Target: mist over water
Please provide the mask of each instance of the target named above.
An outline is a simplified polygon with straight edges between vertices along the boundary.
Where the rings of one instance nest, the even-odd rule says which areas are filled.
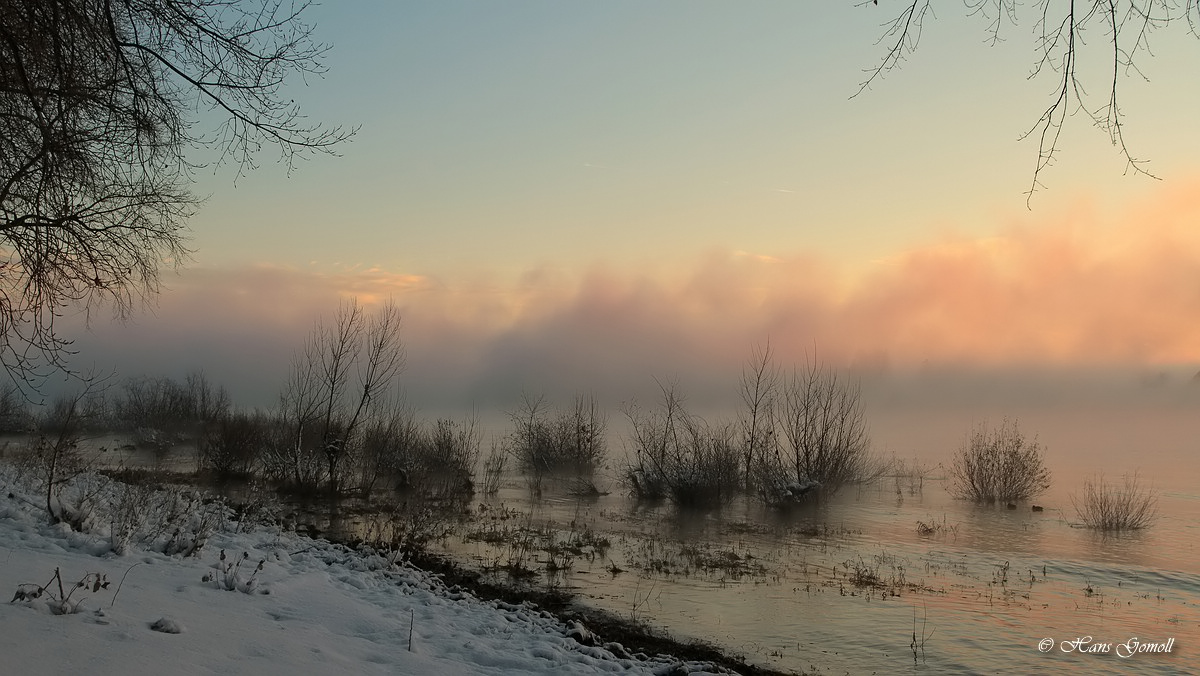
[[[479,417],[485,455],[492,441],[502,443],[523,394],[544,395],[552,407],[567,408],[576,394],[594,394],[607,415],[610,462],[596,480],[609,494],[586,502],[552,485],[541,500],[532,500],[521,477],[510,477],[499,501],[560,534],[584,523],[614,541],[607,561],[579,562],[559,580],[589,602],[682,635],[712,640],[764,664],[819,673],[1045,671],[1129,672],[1131,662],[1036,650],[1038,640],[1092,635],[1107,640],[1193,636],[1200,625],[1200,537],[1200,365],[1189,359],[1162,363],[1141,355],[1137,345],[1111,348],[1129,359],[1056,358],[973,361],[961,351],[931,362],[887,356],[887,332],[842,344],[833,333],[816,342],[804,320],[773,332],[726,307],[744,298],[723,298],[710,282],[697,305],[694,295],[581,294],[576,304],[551,305],[505,328],[423,314],[442,297],[435,289],[404,318],[409,362],[400,384],[420,419]],[[712,513],[684,514],[668,505],[638,505],[625,495],[619,474],[631,445],[624,405],[656,406],[663,385],[674,384],[690,412],[714,423],[737,421],[742,362],[767,334],[785,373],[816,353],[832,367],[859,380],[873,454],[922,464],[931,477],[919,491],[887,483],[848,489],[791,514],[778,514],[744,500]],[[261,323],[256,305],[232,306],[239,321],[208,322],[212,312],[190,315],[189,295],[163,313],[178,324],[94,336],[90,356],[115,354],[118,373],[180,376],[201,367],[243,407],[272,407],[293,352],[311,328],[312,307]],[[999,424],[1008,417],[1043,445],[1053,484],[1044,495],[1016,509],[981,508],[951,497],[943,480],[954,453],[977,423]],[[1100,472],[1112,481],[1134,471],[1159,494],[1160,518],[1147,532],[1105,535],[1076,527],[1071,497]],[[678,561],[697,548],[762,563],[766,572],[734,577],[721,572],[662,573],[645,567],[647,559]],[[1140,673],[1200,671],[1195,655],[1181,642],[1173,656],[1149,656],[1132,666]],[[891,588],[859,587],[846,580],[858,565],[876,571]],[[921,655],[910,650],[915,617],[935,632]],[[446,545],[465,558],[504,555],[475,542]],[[917,533],[916,521],[944,524],[947,530],[930,537]],[[987,331],[966,331],[984,350]],[[606,572],[608,563],[627,571],[617,576]]]
[[[552,492],[543,501],[523,502],[520,479],[511,484],[504,504],[523,505],[542,523],[561,528],[580,520],[625,539],[626,549],[609,555],[632,575],[610,576],[596,563],[567,574],[563,581],[590,601],[618,613],[637,614],[671,632],[711,639],[762,664],[820,673],[964,672],[1078,670],[1094,673],[1174,673],[1200,668],[1200,658],[1177,642],[1172,655],[1139,655],[1136,664],[1113,655],[1064,653],[1056,642],[1091,636],[1097,641],[1188,639],[1200,629],[1200,387],[1193,368],[999,372],[932,370],[907,374],[875,373],[860,376],[865,412],[875,454],[920,463],[929,475],[919,490],[888,476],[872,486],[850,487],[794,514],[778,514],[745,500],[716,511],[687,517],[668,506],[638,508],[623,495],[618,475],[627,423],[617,411],[608,418],[613,465],[602,477],[613,494],[590,503]],[[1052,477],[1051,489],[1012,510],[953,499],[944,473],[975,424],[999,424],[1005,417],[1017,421],[1023,433],[1041,442]],[[1074,503],[1089,478],[1116,481],[1133,472],[1158,495],[1159,519],[1147,531],[1106,534],[1078,527]],[[763,575],[637,573],[639,557],[663,556],[697,547],[736,554],[765,566]],[[738,402],[732,385],[724,394],[714,389],[689,398],[692,411],[711,421],[736,420]],[[897,596],[844,581],[860,564],[894,583],[898,576],[918,588],[900,588]],[[924,650],[910,650],[912,632],[932,631]],[[916,522],[940,523],[948,529],[929,536],[917,533]],[[1052,655],[1039,652],[1036,644],[1048,636],[1056,641]],[[645,541],[661,542],[653,555],[636,549]],[[654,382],[637,399],[653,405]],[[504,430],[500,415],[491,422]]]
[[[509,472],[497,496],[476,495],[468,508],[485,525],[497,514],[509,514],[501,527],[562,542],[587,529],[612,543],[598,558],[576,558],[567,569],[535,578],[532,584],[567,588],[583,602],[682,636],[712,641],[759,664],[820,674],[1085,671],[1091,673],[1176,673],[1200,670],[1188,637],[1200,630],[1200,387],[1190,366],[1171,369],[982,371],[940,369],[858,372],[873,454],[922,467],[923,479],[893,475],[779,512],[742,497],[724,508],[691,513],[664,503],[640,503],[628,497],[620,475],[631,446],[623,402],[653,407],[669,379],[645,376],[627,389],[596,392],[608,415],[609,462],[594,478],[603,495],[573,495],[571,479],[547,479],[541,497],[532,495],[525,477]],[[1042,444],[1053,481],[1049,491],[1010,509],[955,500],[944,477],[954,454],[977,423],[998,424],[1007,417]],[[1112,481],[1135,471],[1158,494],[1159,518],[1147,531],[1105,534],[1078,527],[1072,499],[1099,472]],[[690,411],[715,424],[738,419],[737,372],[723,383],[680,375],[674,380]],[[1038,651],[1039,640],[1067,641],[1088,636],[1104,641],[1177,639],[1174,655],[1138,655],[1136,663],[1113,656]],[[436,547],[484,569],[513,555],[513,540],[472,540],[468,523]],[[485,456],[493,440],[502,445],[520,401],[519,391],[477,409]],[[314,516],[318,530],[359,537],[363,522]],[[463,406],[418,407],[419,417],[463,419],[472,412]],[[525,390],[565,409],[577,392],[563,387],[541,390]],[[531,550],[530,567],[544,567],[547,555]],[[925,639],[923,649],[910,646],[914,632]],[[938,527],[934,533],[919,533],[918,522]],[[855,575],[878,580],[861,585]]]

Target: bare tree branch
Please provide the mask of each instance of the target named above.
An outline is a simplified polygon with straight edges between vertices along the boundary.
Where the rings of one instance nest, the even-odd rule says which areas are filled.
[[[195,165],[189,158],[194,150],[216,151],[216,163],[236,162],[238,176],[255,167],[255,157],[266,146],[274,146],[290,170],[295,160],[316,153],[329,153],[355,131],[309,123],[283,89],[294,76],[321,75],[327,46],[315,42],[303,15],[309,3],[284,0],[6,0],[0,7],[0,361],[22,388],[53,370],[65,370],[72,343],[56,331],[56,320],[69,308],[81,308],[88,316],[96,303],[112,303],[119,318],[158,293],[160,269],[179,265],[190,257],[185,224],[200,202],[189,190]],[[218,114],[216,130],[197,130],[196,113],[206,108]]]
[[[1125,137],[1120,94],[1121,78],[1133,75],[1149,80],[1136,64],[1141,56],[1153,56],[1150,39],[1155,31],[1182,21],[1192,35],[1200,38],[1200,0],[1040,0],[1032,5],[1036,18],[1033,23],[1037,57],[1029,78],[1034,79],[1053,73],[1055,82],[1049,104],[1030,128],[1018,137],[1022,140],[1032,137],[1038,140],[1038,152],[1026,203],[1042,185],[1041,176],[1054,162],[1066,119],[1082,111],[1109,139],[1126,161],[1126,171],[1156,178],[1130,150]],[[887,47],[883,57],[852,97],[856,97],[877,80],[895,68],[918,47],[927,13],[932,12],[931,0],[904,0],[897,16],[884,24],[879,42]],[[963,0],[968,15],[984,18],[989,44],[1000,43],[1005,24],[1021,25],[1023,16],[1016,0]],[[1092,106],[1083,83],[1094,73],[1107,81],[1103,103]],[[1085,36],[1096,33],[1104,34],[1107,58],[1100,62],[1087,47]],[[878,0],[859,4],[877,6]]]

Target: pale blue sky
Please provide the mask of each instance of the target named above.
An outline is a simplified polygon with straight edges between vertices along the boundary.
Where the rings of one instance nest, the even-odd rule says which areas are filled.
[[[448,275],[483,270],[512,274],[542,264],[576,267],[599,259],[619,266],[695,256],[714,247],[770,255],[809,251],[857,266],[949,230],[984,237],[1011,216],[1021,217],[1037,147],[1016,137],[1036,120],[1054,82],[1025,79],[1033,63],[1031,24],[1012,30],[1009,42],[988,48],[982,22],[952,5],[927,25],[922,47],[906,64],[859,98],[849,97],[883,52],[873,42],[895,2],[857,8],[850,3],[606,2],[338,2],[312,8],[319,36],[333,44],[327,78],[295,92],[313,118],[363,127],[340,159],[320,158],[300,166],[290,179],[269,163],[231,189],[228,173],[204,179],[201,189],[213,197],[193,222],[198,264],[259,263],[381,266],[397,272]],[[1200,135],[1185,133],[1200,102],[1191,72],[1200,42],[1164,33],[1156,43],[1160,58],[1144,61],[1155,86],[1127,79],[1128,142],[1166,179],[1194,174]],[[1081,198],[1117,200],[1152,189],[1151,180],[1123,176],[1123,161],[1082,117],[1073,119],[1064,137],[1062,159],[1044,178],[1050,190],[1035,197],[1034,207],[1049,208]]]

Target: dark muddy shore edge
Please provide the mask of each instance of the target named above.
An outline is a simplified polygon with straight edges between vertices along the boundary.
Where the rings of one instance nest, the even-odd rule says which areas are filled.
[[[630,654],[666,655],[685,661],[707,662],[746,676],[803,676],[804,672],[783,671],[748,663],[743,656],[727,652],[712,644],[699,640],[683,640],[672,637],[664,631],[612,612],[588,606],[573,594],[520,583],[499,583],[488,580],[483,574],[450,557],[423,550],[409,550],[403,559],[417,568],[436,575],[450,588],[460,588],[485,601],[498,601],[515,605],[530,602],[560,619],[565,624],[576,620],[596,637],[599,644],[618,643]],[[120,468],[99,471],[115,480],[142,485],[175,483],[212,489],[215,483],[203,481],[194,473]],[[314,528],[306,528],[301,534],[313,539],[322,539],[355,550],[367,544],[360,540],[333,537]],[[236,508],[245,506],[233,500],[230,504]]]
[[[493,600],[513,604],[532,602],[541,610],[548,611],[564,622],[577,621],[598,637],[600,643],[616,642],[622,645],[630,654],[669,655],[682,660],[708,662],[746,676],[795,676],[803,672],[781,671],[747,663],[743,657],[725,652],[713,645],[699,640],[689,641],[677,639],[646,625],[610,612],[584,605],[573,595],[566,592],[543,590],[517,584],[500,584],[486,580],[482,573],[465,567],[449,557],[425,552],[410,554],[406,560],[416,567],[439,576],[447,586],[461,588],[484,600]]]

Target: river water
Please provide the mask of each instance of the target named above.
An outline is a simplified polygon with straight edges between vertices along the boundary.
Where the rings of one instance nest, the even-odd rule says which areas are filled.
[[[584,602],[662,629],[677,637],[703,639],[771,668],[826,674],[956,673],[1200,673],[1200,415],[1190,407],[1025,412],[1021,428],[1038,430],[1055,481],[1049,492],[1014,508],[976,505],[951,497],[943,470],[965,433],[961,410],[916,418],[899,409],[871,418],[875,446],[924,468],[922,479],[908,472],[820,497],[784,513],[749,500],[738,500],[716,512],[684,513],[667,504],[640,504],[626,495],[612,470],[595,478],[604,495],[580,496],[573,480],[548,481],[536,497],[520,475],[507,474],[497,495],[476,497],[466,508],[473,516],[432,546],[501,578],[517,568],[533,571],[524,583],[572,590]],[[1159,519],[1145,531],[1106,534],[1079,527],[1072,501],[1086,479],[1102,469],[1112,481],[1133,470],[1158,494]],[[352,536],[369,519],[359,517],[332,527]],[[1170,652],[1125,654],[1151,643]]]
[[[1162,491],[1161,516],[1152,529],[1134,534],[1106,535],[1073,526],[1074,512],[1055,495],[1047,496],[1042,513],[1023,503],[1016,509],[976,506],[951,498],[942,479],[926,479],[920,487],[896,478],[867,487],[849,490],[781,515],[742,501],[714,513],[681,515],[669,506],[638,505],[617,493],[587,499],[549,490],[536,502],[518,485],[509,485],[486,510],[494,515],[501,506],[517,514],[517,530],[553,531],[560,543],[589,528],[611,542],[594,560],[579,555],[543,583],[567,586],[592,604],[664,628],[674,635],[711,640],[762,665],[820,673],[1041,673],[1064,670],[1098,673],[1174,673],[1200,671],[1200,566],[1195,544],[1200,526],[1200,492]],[[442,544],[451,553],[484,566],[513,559],[513,539],[500,546],[461,535]],[[1142,642],[1175,640],[1170,654],[1117,655],[1117,646],[1135,638]],[[1106,655],[1082,651],[1084,638],[1112,645]],[[554,556],[541,550],[529,567],[543,569]],[[1043,654],[1037,646],[1048,638],[1054,647]],[[934,530],[918,533],[919,520]]]
[[[943,469],[965,435],[962,411],[912,416],[900,409],[871,419],[876,444],[926,469],[923,481],[908,474],[842,490],[782,514],[746,500],[709,513],[682,513],[668,505],[642,505],[626,497],[613,477],[596,482],[611,493],[592,497],[573,496],[570,480],[549,486],[534,500],[519,477],[511,477],[498,496],[481,502],[489,519],[505,510],[521,515],[517,530],[547,533],[562,544],[590,531],[605,534],[611,545],[600,553],[588,549],[540,583],[566,585],[592,604],[664,629],[677,636],[702,638],[772,668],[828,674],[951,673],[1200,673],[1200,415],[1189,405],[1103,406],[1021,412],[1022,429],[1038,431],[1054,481],[1048,493],[1016,506],[980,506],[951,497]],[[1148,530],[1107,534],[1080,527],[1072,500],[1101,471],[1109,482],[1134,471],[1157,494],[1159,517]],[[461,534],[442,545],[451,553],[485,567],[513,559],[515,547]],[[1150,643],[1171,652],[1135,652]],[[541,552],[536,559],[544,568],[555,556]]]

